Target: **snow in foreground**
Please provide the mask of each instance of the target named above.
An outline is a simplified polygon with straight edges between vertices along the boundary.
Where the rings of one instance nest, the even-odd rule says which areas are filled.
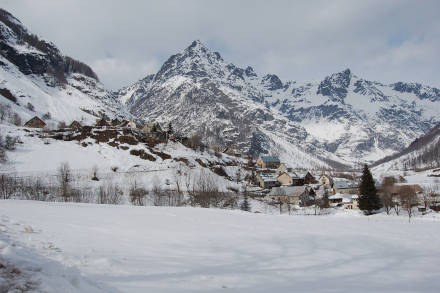
[[[414,292],[439,292],[440,239],[438,218],[415,219],[409,224],[405,218],[379,216],[365,217],[350,213],[328,216],[279,216],[210,209],[142,207],[20,201],[0,201],[0,261],[14,264],[29,278],[38,283],[43,292]]]

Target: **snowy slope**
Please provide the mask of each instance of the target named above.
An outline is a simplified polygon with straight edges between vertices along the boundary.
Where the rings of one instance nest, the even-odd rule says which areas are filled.
[[[344,292],[438,292],[440,288],[437,280],[440,276],[438,269],[440,239],[435,232],[439,223],[437,218],[414,219],[410,224],[404,218],[380,216],[364,217],[351,212],[327,216],[278,216],[212,209],[119,206],[21,201],[6,201],[0,203],[0,226],[7,239],[0,251],[1,255],[13,261],[10,255],[14,245],[39,254],[40,258],[59,263],[59,267],[69,267],[70,271],[59,271],[67,280],[80,271],[82,278],[72,278],[75,286],[85,286],[84,279],[92,280],[95,287],[114,288],[105,292]],[[41,269],[35,272],[36,278],[50,270],[45,261],[38,264]],[[42,285],[55,286],[47,279],[42,279]],[[59,288],[51,287],[44,292],[60,292]],[[82,292],[96,292],[84,287]],[[25,233],[26,226],[30,228],[31,233]],[[81,292],[76,290],[62,292]]]
[[[73,120],[83,121],[87,123],[94,121],[98,117],[105,115],[111,117],[131,118],[132,116],[118,100],[102,86],[93,70],[85,64],[63,55],[54,44],[44,41],[33,35],[15,18],[4,10],[0,10],[0,47],[1,51],[0,60],[0,89],[8,90],[17,101],[13,101],[0,94],[0,103],[10,105],[12,111],[18,113],[24,122],[34,116],[42,117],[45,113],[50,113],[52,119],[46,119],[48,123],[62,121],[69,123]],[[34,109],[32,111],[27,108],[28,103],[32,104]]]
[[[203,134],[209,142],[222,145],[237,144],[244,149],[252,149],[252,138],[258,135],[260,149],[271,150],[276,143],[265,134],[269,132],[282,139],[281,144],[288,143],[305,152],[315,156],[349,164],[375,161],[407,146],[410,142],[430,129],[438,122],[437,114],[440,110],[440,90],[418,84],[400,82],[388,85],[359,78],[348,69],[331,75],[319,82],[297,83],[293,81],[283,82],[275,75],[271,74],[260,76],[250,67],[244,69],[223,60],[219,53],[211,51],[199,41],[195,41],[183,51],[169,58],[158,72],[118,92],[120,100],[128,106],[134,114],[147,119],[156,119],[175,122],[187,133],[198,132]],[[298,156],[306,157],[299,151]]]
[[[401,151],[394,154],[374,163],[375,170],[380,171],[399,170],[436,168],[440,167],[440,124],[429,131],[429,132],[413,141],[409,146]]]
[[[190,149],[179,143],[170,141],[166,144],[162,143],[151,148],[141,143],[134,145],[121,143],[118,147],[112,146],[107,143],[99,142],[90,137],[79,140],[66,141],[49,138],[49,135],[37,130],[0,125],[0,131],[4,136],[18,137],[20,142],[16,150],[7,152],[8,162],[0,165],[0,173],[5,173],[23,178],[28,176],[45,180],[53,180],[46,183],[58,184],[56,175],[61,164],[67,162],[75,175],[75,184],[98,187],[103,183],[90,180],[93,167],[98,169],[98,177],[102,180],[117,183],[125,187],[136,181],[149,191],[156,185],[169,189],[176,189],[177,179],[180,183],[180,189],[186,190],[185,184],[187,180],[191,188],[202,171],[213,178],[220,191],[228,191],[229,186],[240,190],[241,184],[235,181],[237,170],[243,162],[239,159],[223,154],[220,158],[211,151],[200,152]],[[130,153],[131,150],[142,150],[151,156],[154,161],[141,158]],[[212,167],[221,166],[230,178],[217,175]],[[169,159],[163,159],[156,154],[160,152],[171,156]],[[207,166],[203,168],[198,161],[203,163]],[[243,178],[245,171],[241,168]],[[116,173],[111,169],[117,168]],[[182,159],[186,160],[186,164]]]

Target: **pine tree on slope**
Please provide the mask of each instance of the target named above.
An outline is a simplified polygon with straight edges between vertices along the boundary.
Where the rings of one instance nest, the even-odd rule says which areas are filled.
[[[370,215],[376,210],[381,209],[381,204],[375,185],[372,175],[367,165],[365,165],[363,171],[362,180],[360,186],[359,209],[363,211],[365,214]]]

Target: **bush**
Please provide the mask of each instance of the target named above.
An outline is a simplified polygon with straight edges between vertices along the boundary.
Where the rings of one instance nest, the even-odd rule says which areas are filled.
[[[109,184],[102,185],[99,187],[98,196],[98,203],[101,204],[112,204],[116,205],[121,203],[123,198],[123,193],[119,186],[117,184],[113,184],[109,183]]]
[[[9,100],[15,103],[17,102],[17,98],[7,89],[5,88],[1,88],[0,90],[0,94],[2,95]]]
[[[50,120],[52,117],[50,113],[51,112],[48,112],[46,113],[42,116],[43,121],[44,120]]]
[[[35,108],[33,104],[29,102],[28,102],[26,106],[27,109],[33,112],[35,111]]]
[[[136,183],[135,181],[134,184],[130,186],[129,192],[129,196],[130,202],[134,205],[140,206],[144,206],[146,203],[146,198],[148,194],[148,192],[145,188],[136,186],[138,185]]]

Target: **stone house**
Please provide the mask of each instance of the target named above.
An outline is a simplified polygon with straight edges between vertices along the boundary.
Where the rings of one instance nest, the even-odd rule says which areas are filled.
[[[94,124],[98,127],[105,127],[110,126],[109,120],[108,122],[106,119],[102,118],[97,120],[96,119],[96,124]]]
[[[148,122],[142,129],[142,131],[147,134],[156,133],[162,133],[163,131],[160,126],[158,122]]]
[[[308,192],[307,187],[303,186],[282,186],[278,187],[273,187],[268,195],[273,201],[291,204],[295,205],[299,205],[300,204],[301,196],[306,192]]]
[[[135,122],[131,120],[125,120],[123,121],[118,125],[119,127],[135,129],[137,128],[137,126]]]

